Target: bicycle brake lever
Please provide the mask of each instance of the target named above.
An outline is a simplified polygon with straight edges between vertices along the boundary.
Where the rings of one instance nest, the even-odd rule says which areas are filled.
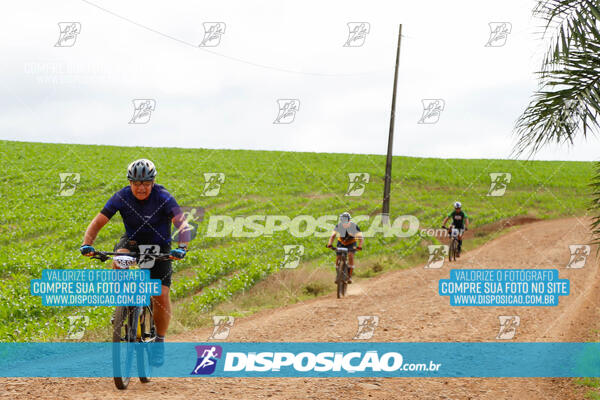
[[[94,255],[89,258],[96,259],[97,259],[104,263],[106,261],[110,258],[106,255],[101,253],[95,253]]]

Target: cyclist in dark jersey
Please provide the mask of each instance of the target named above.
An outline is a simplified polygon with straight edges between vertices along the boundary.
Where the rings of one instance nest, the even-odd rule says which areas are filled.
[[[460,255],[462,244],[462,239],[464,231],[468,230],[468,226],[469,222],[467,214],[461,209],[462,205],[459,201],[454,203],[454,209],[444,220],[442,226],[445,227],[446,223],[449,219],[452,219],[452,223],[451,227],[457,228],[459,232],[458,239],[458,252],[457,256],[461,256]]]
[[[95,251],[92,246],[99,232],[108,222],[117,211],[121,214],[125,228],[125,233],[113,248],[115,252],[139,252],[138,245],[159,245],[161,253],[169,253],[173,259],[181,259],[185,257],[189,240],[189,234],[186,221],[177,202],[169,192],[162,186],[154,182],[157,172],[153,163],[146,159],[139,159],[129,164],[127,176],[130,185],[121,189],[110,198],[100,212],[92,221],[87,228],[80,251],[84,256],[92,256]],[[155,323],[157,330],[156,342],[163,342],[168,329],[171,315],[171,307],[169,293],[172,272],[170,259],[163,261],[155,261],[150,270],[150,279],[160,279],[162,284],[161,295],[152,297]],[[171,249],[171,221],[177,228],[180,233],[178,249]],[[162,364],[162,354],[159,354],[155,363]]]
[[[340,222],[336,225],[328,242],[327,247],[331,249],[334,239],[339,236],[336,247],[344,247],[348,248],[348,258],[349,276],[348,283],[352,283],[352,275],[354,267],[354,254],[356,250],[362,250],[363,238],[361,231],[357,224],[351,221],[351,215],[347,212],[345,212],[340,215]]]

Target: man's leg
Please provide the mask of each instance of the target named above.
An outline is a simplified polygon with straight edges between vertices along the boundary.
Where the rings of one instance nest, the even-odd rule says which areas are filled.
[[[153,348],[151,360],[152,365],[159,366],[164,363],[164,345],[165,337],[167,333],[171,316],[170,290],[171,278],[171,263],[168,261],[155,262],[155,266],[151,269],[150,274],[151,279],[161,279],[162,283],[160,296],[152,296],[153,314],[156,327],[156,337],[153,344]]]
[[[163,340],[166,335],[171,317],[171,307],[169,291],[170,289],[168,286],[162,285],[162,291],[160,296],[152,296],[153,310],[154,318],[156,326],[158,338]]]
[[[171,310],[170,295],[171,276],[172,274],[171,261],[164,260],[162,261],[157,261],[151,269],[150,274],[151,279],[160,279],[162,284],[161,287],[161,295],[152,297],[153,313],[157,334],[156,342],[162,342],[167,333],[172,312]],[[168,252],[169,248],[161,248],[161,251]]]
[[[171,316],[171,308],[169,292],[169,286],[161,285],[162,291],[160,296],[155,296],[151,297],[153,309],[153,316],[156,327],[156,336],[154,342],[152,345],[151,352],[152,356],[150,361],[153,366],[162,366],[164,362],[164,343]]]

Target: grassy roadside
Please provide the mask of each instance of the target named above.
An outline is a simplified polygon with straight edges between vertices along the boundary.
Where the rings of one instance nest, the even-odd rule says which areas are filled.
[[[584,378],[575,378],[575,384],[581,386],[592,388],[586,394],[586,399],[600,400],[600,378],[594,377],[588,377]]]
[[[574,378],[574,384],[578,386],[590,388],[590,390],[586,394],[586,399],[600,400],[600,377],[584,377],[580,378]],[[589,342],[596,342],[600,341],[600,331],[597,329],[593,329],[590,334]]]

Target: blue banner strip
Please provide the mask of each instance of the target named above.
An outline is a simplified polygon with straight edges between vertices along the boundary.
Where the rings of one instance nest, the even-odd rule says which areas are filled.
[[[115,375],[135,377],[141,375],[153,377],[412,377],[600,377],[600,343],[382,343],[366,342],[310,343],[286,342],[264,343],[221,342],[217,343],[164,343],[164,364],[159,367],[150,365],[153,355],[159,350],[160,344],[66,343],[0,343],[0,377],[111,377]]]

